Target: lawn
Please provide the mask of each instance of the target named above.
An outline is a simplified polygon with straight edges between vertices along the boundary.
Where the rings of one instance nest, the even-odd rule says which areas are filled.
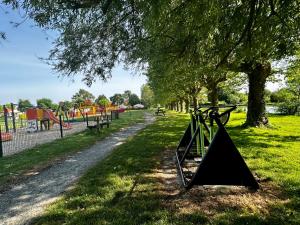
[[[242,129],[241,125],[245,119],[245,113],[234,113],[228,125],[228,130],[237,146],[240,150],[251,170],[260,177],[262,189],[256,193],[247,191],[237,193],[213,191],[194,188],[188,193],[178,192],[174,195],[170,190],[166,189],[170,182],[170,178],[162,180],[162,158],[167,154],[171,157],[188,121],[187,115],[169,112],[167,117],[161,117],[154,124],[149,126],[136,136],[117,148],[112,154],[85,174],[73,190],[65,194],[63,198],[48,208],[45,215],[35,220],[33,224],[163,224],[296,224],[300,224],[300,178],[300,142],[299,137],[300,117],[286,116],[270,116],[273,128],[254,128]],[[203,203],[208,207],[202,207]]]
[[[0,158],[0,190],[5,189],[7,185],[19,179],[23,179],[27,176],[29,176],[40,170],[50,166],[54,162],[83,149],[93,145],[96,142],[106,137],[113,132],[117,131],[121,128],[131,125],[135,123],[144,121],[143,119],[144,111],[129,111],[131,112],[122,113],[119,120],[113,120],[110,128],[103,128],[100,133],[88,131],[83,132],[65,137],[66,138],[56,140],[50,143],[44,144],[17,154],[8,157]]]

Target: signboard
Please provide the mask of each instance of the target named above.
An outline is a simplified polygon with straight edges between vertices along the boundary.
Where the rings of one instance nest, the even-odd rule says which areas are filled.
[[[38,125],[37,120],[28,120],[27,123],[27,127],[26,131],[31,133],[32,132],[36,132],[38,129]]]

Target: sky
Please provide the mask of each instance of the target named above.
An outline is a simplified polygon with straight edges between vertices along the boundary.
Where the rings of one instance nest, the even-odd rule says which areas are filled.
[[[62,78],[60,74],[54,72],[51,67],[40,60],[39,58],[46,58],[54,40],[55,36],[55,31],[45,31],[34,25],[34,22],[28,19],[16,28],[11,22],[19,22],[23,21],[21,12],[14,11],[0,4],[0,31],[6,32],[7,40],[0,40],[0,104],[11,102],[17,103],[18,99],[28,99],[34,104],[37,99],[45,97],[49,98],[56,102],[68,100],[81,88],[89,91],[96,96],[103,94],[109,97],[116,93],[122,93],[126,90],[130,90],[140,96],[140,89],[142,84],[146,83],[146,77],[141,75],[137,75],[132,71],[128,70],[124,70],[122,64],[115,67],[112,73],[112,78],[106,82],[100,80],[93,84],[91,88],[87,87],[81,80],[80,76],[73,82],[67,78]]]

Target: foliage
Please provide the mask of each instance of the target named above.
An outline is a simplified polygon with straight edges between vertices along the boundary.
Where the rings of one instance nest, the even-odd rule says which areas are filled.
[[[270,97],[272,102],[279,103],[279,112],[283,113],[284,114],[293,115],[300,111],[300,67],[299,56],[296,57],[296,58],[290,61],[288,68],[285,75],[286,75],[286,87],[278,90],[272,93]]]
[[[142,84],[141,91],[141,103],[147,108],[151,108],[149,107],[153,106],[154,102],[154,94],[152,90],[148,84],[144,84],[143,86]]]
[[[241,92],[240,87],[239,85],[233,85],[232,82],[228,81],[230,82],[225,82],[218,90],[218,96],[220,101],[223,101],[228,104],[246,104],[247,102],[247,95]]]
[[[73,95],[72,100],[75,104],[79,105],[83,103],[87,100],[89,100],[93,101],[95,98],[93,94],[83,89],[80,89],[78,92]]]
[[[51,99],[47,98],[40,98],[42,99],[37,99],[37,106],[40,108],[52,109],[56,109],[58,105],[53,103]]]
[[[266,89],[265,88],[264,94],[265,102],[267,103],[271,101],[271,97],[272,93],[270,90]]]
[[[286,74],[286,82],[288,90],[294,95],[296,100],[299,102],[300,100],[300,52],[296,57],[296,59],[290,63],[289,67]]]
[[[129,105],[133,106],[137,104],[140,104],[141,102],[140,98],[135,94],[133,92],[131,95],[130,93],[129,100],[128,101]]]
[[[131,94],[133,93],[129,90],[125,90],[123,94],[122,95],[123,98],[125,99],[129,99]]]
[[[299,102],[295,101],[297,102],[289,100],[285,100],[285,101],[278,104],[278,111],[283,114],[288,115],[295,115],[299,110],[300,106]]]
[[[99,95],[95,101],[95,103],[99,104],[100,106],[105,107],[109,105],[109,101],[105,95]]]
[[[287,101],[285,100],[291,101],[294,97],[292,93],[287,89],[289,88],[282,88],[278,90],[271,93],[270,97],[270,101],[274,103],[281,103]]]
[[[62,108],[63,111],[67,111],[71,110],[74,106],[74,103],[70,101],[64,101],[59,103]]]
[[[228,104],[246,104],[247,100],[247,95],[243,93],[237,92],[233,90],[227,90],[219,89],[218,92],[219,96],[219,100],[222,101],[223,101]]]
[[[260,1],[256,0],[246,1],[210,1],[200,2],[193,0],[175,1],[171,0],[161,1],[148,0],[134,1],[78,1],[56,0],[51,1],[11,0],[5,0],[5,3],[23,7],[30,17],[34,19],[40,26],[57,30],[59,33],[49,57],[49,63],[53,65],[55,69],[66,76],[83,74],[85,82],[90,85],[98,78],[106,80],[111,74],[111,70],[118,62],[122,61],[129,65],[139,65],[147,69],[146,73],[149,77],[149,83],[154,92],[165,101],[172,102],[192,98],[196,105],[196,96],[203,86],[207,87],[211,99],[216,103],[216,92],[219,82],[223,81],[225,75],[229,71],[246,73],[249,81],[249,96],[247,121],[248,125],[256,125],[265,121],[264,102],[264,90],[266,81],[272,74],[271,61],[293,56],[299,48],[300,34],[300,22],[299,0],[274,1]],[[166,94],[162,92],[161,83],[165,84]],[[187,89],[194,94],[189,97]]]
[[[116,105],[120,105],[124,103],[124,99],[122,95],[123,94],[117,94],[119,93],[115,94],[114,95],[110,97],[110,101],[114,104]]]
[[[18,104],[18,110],[22,112],[25,112],[26,109],[33,107],[32,103],[27,99],[19,99]]]

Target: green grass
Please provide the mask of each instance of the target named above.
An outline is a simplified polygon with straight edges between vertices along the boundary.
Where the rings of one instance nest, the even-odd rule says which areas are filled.
[[[100,133],[88,131],[83,132],[65,137],[64,139],[59,139],[47,144],[40,145],[32,149],[28,150],[22,152],[8,157],[0,158],[0,189],[4,187],[15,180],[24,178],[24,174],[29,173],[27,172],[32,171],[39,170],[48,166],[56,160],[58,160],[83,149],[93,145],[97,141],[102,139],[107,136],[111,133],[117,131],[121,128],[131,125],[135,123],[144,121],[143,116],[145,111],[132,111],[120,114],[120,120],[113,120],[113,121],[109,128],[105,128],[100,131]]]
[[[162,184],[158,178],[152,175],[160,164],[162,153],[165,149],[174,149],[188,121],[188,116],[168,112],[168,117],[162,117],[154,124],[149,126],[136,136],[117,148],[113,153],[82,177],[76,187],[48,209],[45,215],[35,220],[33,224],[128,224],[132,225],[145,224],[251,224],[300,224],[300,180],[300,142],[299,137],[300,117],[288,116],[271,116],[270,120],[274,128],[269,129],[253,128],[244,129],[240,128],[246,116],[242,113],[235,113],[229,122],[228,129],[234,141],[244,157],[251,170],[256,173],[262,178],[267,178],[281,189],[287,201],[267,203],[266,213],[249,211],[247,207],[229,207],[217,210],[213,216],[208,216],[200,210],[192,212],[180,213],[177,210],[178,201],[175,208],[166,207],[165,202],[170,200],[166,194],[160,192]]]

